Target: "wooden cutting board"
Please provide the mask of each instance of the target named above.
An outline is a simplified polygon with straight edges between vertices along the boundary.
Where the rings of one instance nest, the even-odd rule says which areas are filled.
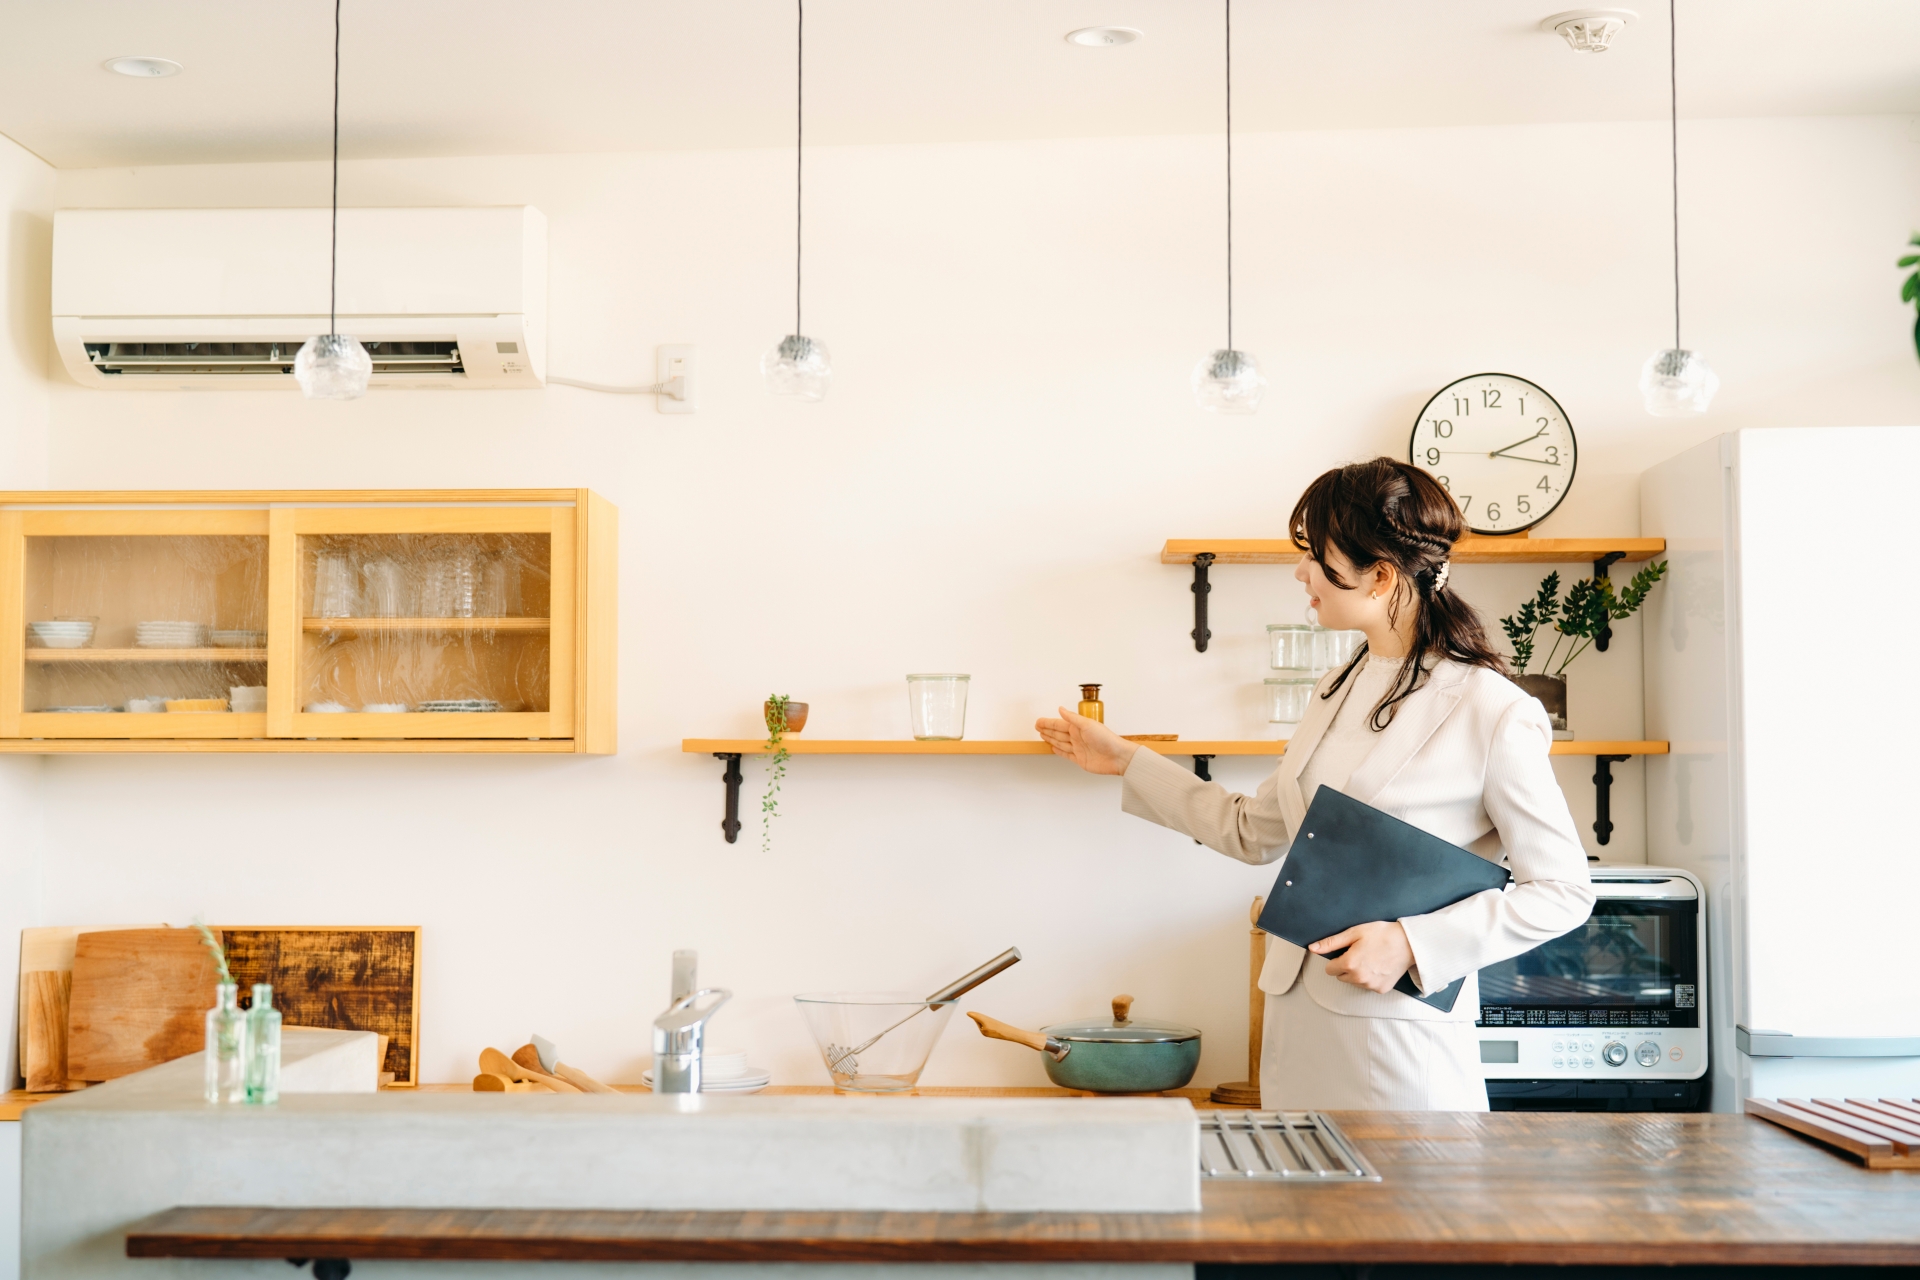
[[[17,1043],[23,1088],[33,1092],[52,1092],[84,1087],[84,1082],[71,1079],[67,1073],[67,1040],[70,984],[76,940],[80,933],[164,927],[126,924],[106,926],[35,927],[22,930],[20,951]]]
[[[272,982],[275,1006],[282,1011],[284,1025],[368,1031],[389,1037],[381,1070],[392,1074],[394,1085],[411,1086],[418,1083],[420,967],[418,927],[282,927],[224,926],[222,931],[230,969],[246,1004],[252,982]]]
[[[76,938],[68,1009],[67,1074],[71,1079],[92,1082],[112,1080],[200,1050],[204,1042],[206,1013],[215,1002],[219,971],[196,929],[162,929],[80,933]]]

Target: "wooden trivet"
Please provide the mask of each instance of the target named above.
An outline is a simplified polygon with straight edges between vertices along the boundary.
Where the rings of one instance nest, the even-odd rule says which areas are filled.
[[[1747,1113],[1806,1135],[1859,1159],[1869,1169],[1920,1169],[1920,1099],[1776,1099],[1748,1098],[1745,1105]]]

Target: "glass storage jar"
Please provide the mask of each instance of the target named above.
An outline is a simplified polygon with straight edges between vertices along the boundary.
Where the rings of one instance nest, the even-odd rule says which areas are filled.
[[[1268,696],[1270,723],[1298,724],[1310,706],[1317,679],[1310,675],[1291,675],[1267,678],[1264,682]]]
[[[1316,667],[1315,633],[1320,629],[1306,624],[1270,624],[1266,627],[1269,642],[1270,666],[1273,670],[1311,672],[1321,668]]]
[[[911,728],[914,739],[924,741],[950,741],[963,739],[967,696],[970,676],[966,674],[929,673],[907,675]]]

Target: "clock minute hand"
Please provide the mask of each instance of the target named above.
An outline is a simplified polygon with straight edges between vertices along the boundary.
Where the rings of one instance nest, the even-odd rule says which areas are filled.
[[[1547,430],[1542,428],[1530,436],[1491,452],[1487,456],[1491,458],[1498,457],[1512,449],[1517,448],[1536,439],[1543,435],[1547,434]]]
[[[1544,459],[1525,457],[1507,454],[1503,450],[1500,456],[1515,460],[1549,466],[1558,466],[1562,464]]]

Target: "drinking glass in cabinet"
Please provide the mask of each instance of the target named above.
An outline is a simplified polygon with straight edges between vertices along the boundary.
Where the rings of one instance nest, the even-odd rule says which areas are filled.
[[[339,559],[357,566],[361,614],[351,617],[321,613],[317,593],[302,627],[296,706],[372,714],[542,713],[550,710],[553,547],[546,533],[331,533],[302,536],[302,553],[313,567],[317,592],[322,565]]]
[[[248,534],[159,532],[129,536],[115,513],[99,513],[97,534],[88,530],[95,513],[30,513],[22,522],[20,602],[26,625],[17,709],[23,714],[63,712],[60,723],[30,728],[31,736],[166,736],[170,731],[152,720],[133,725],[118,717],[112,730],[80,723],[77,716],[139,709],[163,714],[166,703],[225,706],[230,687],[260,685],[266,676],[267,537]],[[223,714],[218,725],[202,719],[190,729],[176,722],[173,730],[193,736],[243,736],[244,727]],[[182,517],[173,527],[235,525],[252,513],[208,512]],[[214,636],[242,635],[254,643],[215,645]]]
[[[950,741],[963,739],[967,697],[970,675],[933,673],[907,675],[910,716],[913,738],[924,741]]]
[[[1270,667],[1276,670],[1310,672],[1315,671],[1316,649],[1315,634],[1319,629],[1306,624],[1271,624],[1267,626],[1270,655]]]
[[[1303,718],[1310,707],[1313,694],[1318,682],[1312,675],[1269,677],[1264,682],[1268,695],[1270,723],[1296,724]]]
[[[312,594],[312,614],[321,617],[351,617],[357,614],[358,594],[355,581],[355,565],[345,550],[329,550],[318,553],[315,558]]]

